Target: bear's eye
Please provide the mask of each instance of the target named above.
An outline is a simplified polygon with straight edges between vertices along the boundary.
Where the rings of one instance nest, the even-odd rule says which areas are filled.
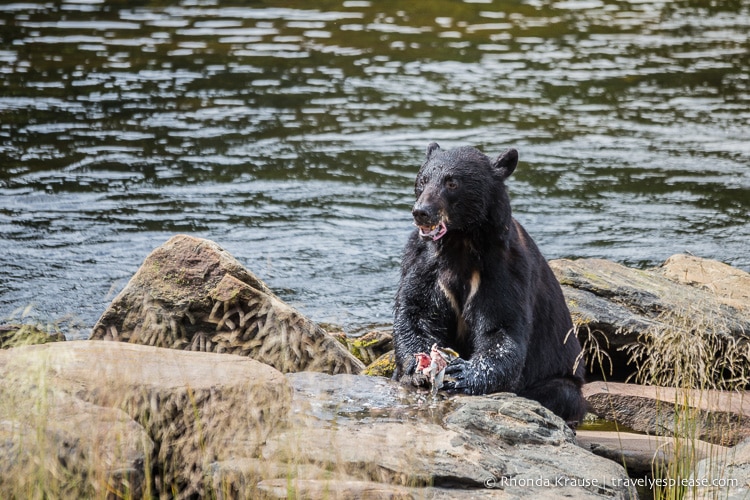
[[[450,190],[454,190],[458,188],[458,183],[455,179],[451,178],[447,178],[444,184],[446,188]]]

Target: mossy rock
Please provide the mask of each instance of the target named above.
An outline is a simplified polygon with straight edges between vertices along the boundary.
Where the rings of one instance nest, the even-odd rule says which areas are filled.
[[[30,324],[13,324],[9,325],[0,325],[0,348],[5,349],[25,345],[45,344],[49,342],[66,341],[65,336],[59,332],[50,332],[42,330],[38,325]]]
[[[379,376],[389,378],[391,378],[395,370],[396,365],[395,360],[395,355],[393,350],[392,350],[382,355],[365,368],[365,369],[361,374],[371,376]]]
[[[339,329],[332,330],[330,325],[324,325],[323,327],[326,331],[340,342],[353,356],[361,361],[366,365],[372,364],[384,354],[393,349],[393,340],[391,330],[372,330],[359,337],[351,337]]]

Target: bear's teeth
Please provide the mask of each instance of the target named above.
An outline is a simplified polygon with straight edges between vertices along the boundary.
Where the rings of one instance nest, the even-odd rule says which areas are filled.
[[[420,236],[427,238],[432,238],[435,242],[447,233],[447,228],[443,220],[437,224],[432,226],[419,226]]]

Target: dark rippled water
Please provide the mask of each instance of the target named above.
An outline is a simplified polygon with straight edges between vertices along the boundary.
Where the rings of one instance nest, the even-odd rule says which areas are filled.
[[[510,145],[520,149],[521,165],[509,184],[517,218],[529,229],[547,257],[603,257],[634,266],[655,266],[671,254],[687,251],[750,270],[750,8],[745,1],[564,0],[379,2],[353,1],[264,2],[75,0],[2,4],[0,12],[0,318],[31,304],[41,318],[76,318],[66,326],[69,337],[82,337],[150,251],[176,232],[214,239],[262,278],[283,297],[316,320],[341,324],[351,331],[390,321],[401,249],[409,231],[412,182],[427,143],[436,139],[444,147],[471,144],[494,156]]]

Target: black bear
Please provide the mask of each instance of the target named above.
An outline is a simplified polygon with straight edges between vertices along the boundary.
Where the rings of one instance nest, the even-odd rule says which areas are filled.
[[[560,285],[532,239],[511,214],[510,200],[504,182],[514,171],[518,162],[518,151],[509,148],[494,161],[472,146],[443,150],[433,142],[427,149],[426,160],[419,171],[415,184],[416,201],[412,213],[416,227],[406,244],[401,267],[401,276],[394,308],[395,379],[418,385],[425,383],[425,378],[415,371],[417,353],[428,352],[433,344],[454,349],[460,356],[445,370],[450,379],[442,386],[446,389],[474,395],[505,391],[536,400],[572,424],[583,418],[586,406],[581,391],[584,370],[582,364],[576,362],[581,350]]]

